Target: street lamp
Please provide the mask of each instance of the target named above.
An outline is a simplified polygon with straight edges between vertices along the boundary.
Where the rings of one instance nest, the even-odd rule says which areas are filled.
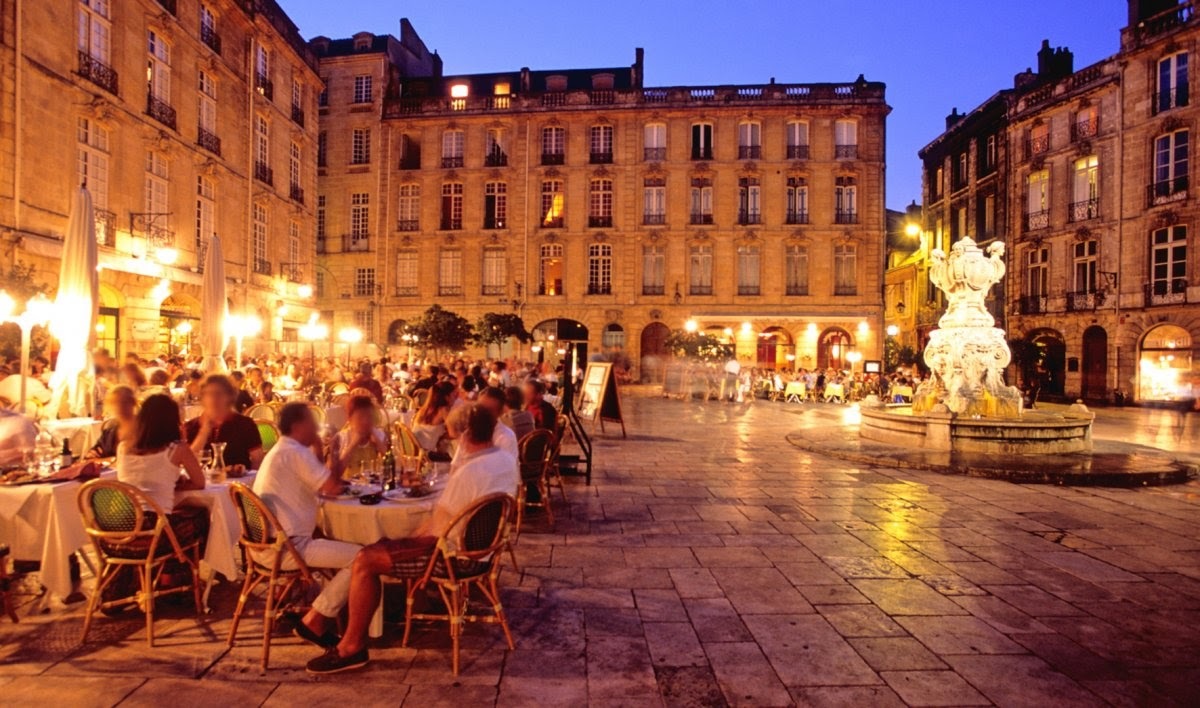
[[[350,366],[351,352],[353,345],[362,341],[363,337],[363,331],[356,327],[347,327],[340,330],[338,334],[339,341],[347,344],[347,351],[346,364],[347,368]]]
[[[310,342],[310,369],[315,372],[315,342],[319,340],[323,340],[327,338],[329,334],[329,327],[323,323],[319,322],[317,313],[313,313],[308,323],[300,327],[298,334],[303,339]]]
[[[688,319],[684,324],[684,328],[686,332],[691,333],[695,333],[698,328],[698,322],[694,319]]]
[[[5,291],[0,291],[0,322],[10,322],[17,325],[21,333],[19,403],[19,411],[25,415],[27,397],[26,378],[28,374],[32,331],[33,326],[45,326],[52,320],[54,304],[44,294],[39,293],[27,302],[24,312],[19,315],[15,314],[16,302]]]
[[[190,335],[193,330],[193,327],[190,321],[185,320],[176,325],[174,330],[175,335],[183,339],[183,347],[190,355]]]
[[[911,238],[915,238],[919,236],[921,232],[921,228],[920,225],[914,222],[908,222],[904,229],[905,235]]]
[[[419,335],[410,332],[406,332],[401,335],[400,339],[407,345],[407,359],[409,366],[412,366],[413,360],[413,347],[419,340]]]
[[[846,353],[845,357],[850,366],[850,372],[853,373],[855,365],[861,361],[863,357],[862,353],[856,350],[853,350]]]
[[[242,364],[243,339],[255,336],[261,331],[262,323],[258,317],[253,315],[229,315],[226,321],[226,329],[235,340],[236,347],[235,354],[236,365],[240,368]]]
[[[892,324],[887,326],[886,331],[887,336],[892,338],[896,337],[899,333],[899,328],[896,324]]]

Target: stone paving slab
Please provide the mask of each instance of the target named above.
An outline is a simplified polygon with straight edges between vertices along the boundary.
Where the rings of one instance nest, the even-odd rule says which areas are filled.
[[[623,401],[631,439],[597,437],[593,487],[570,478],[570,506],[558,505],[554,529],[535,511],[517,547],[523,573],[505,569],[502,592],[518,648],[509,652],[497,628],[470,624],[463,635],[463,675],[451,676],[446,627],[419,625],[411,648],[401,648],[395,626],[371,646],[372,663],[363,671],[315,680],[302,671],[315,649],[281,632],[273,644],[270,671],[259,670],[258,615],[247,618],[237,647],[224,644],[236,588],[226,583],[213,590],[214,613],[198,619],[185,607],[160,607],[156,649],[147,649],[141,616],[97,619],[87,646],[79,646],[80,604],[30,616],[32,598],[23,598],[21,625],[0,621],[0,691],[6,705],[208,705],[615,706],[1172,705],[1200,703],[1200,483],[1137,490],[1030,486],[909,469],[881,458],[869,466],[814,454],[787,443],[786,436],[848,434],[838,423],[843,407],[681,402],[634,396]],[[1114,415],[1141,440],[1161,440],[1150,423],[1124,411]],[[1101,410],[1098,430],[1112,429]]]

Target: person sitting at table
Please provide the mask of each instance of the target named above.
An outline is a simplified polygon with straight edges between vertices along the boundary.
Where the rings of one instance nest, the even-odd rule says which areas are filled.
[[[358,473],[364,463],[371,464],[387,451],[387,440],[384,431],[375,426],[375,407],[370,395],[354,395],[349,398],[346,405],[347,413],[347,423],[333,438],[328,457],[328,466],[344,478],[348,478]]]
[[[524,390],[526,401],[526,410],[532,415],[536,428],[554,431],[557,423],[557,412],[554,406],[544,400],[544,396],[546,391],[544,383],[536,379],[530,379],[525,383]]]
[[[515,460],[519,459],[519,450],[518,439],[514,431],[503,421],[502,416],[506,402],[505,393],[500,388],[488,386],[482,389],[478,395],[475,405],[483,408],[489,412],[497,419],[491,444],[512,456]],[[453,462],[461,460],[466,453],[462,445],[458,445],[454,453]]]
[[[230,378],[219,374],[213,374],[206,377],[201,387],[201,414],[185,424],[185,433],[193,452],[198,455],[213,442],[225,443],[224,462],[230,468],[229,472],[235,476],[248,470],[257,468],[263,457],[262,442],[257,425],[252,419],[234,411],[234,406],[237,390]]]
[[[529,411],[525,410],[525,400],[523,390],[518,386],[509,386],[505,391],[505,407],[500,421],[512,429],[518,441],[522,439],[530,432],[536,429],[533,416]]]
[[[132,440],[136,430],[136,413],[137,399],[133,390],[126,386],[118,385],[109,390],[105,395],[103,406],[105,418],[98,441],[83,454],[84,459],[90,459],[114,457],[117,453],[119,442]]]
[[[136,417],[135,431],[131,439],[121,441],[117,448],[116,464],[117,480],[138,488],[168,514],[167,520],[182,547],[198,540],[203,544],[208,535],[209,519],[207,509],[186,506],[175,509],[175,491],[204,489],[205,485],[204,475],[195,454],[182,440],[180,408],[169,395],[157,394],[145,398]],[[150,512],[145,522],[151,526],[156,520]]]
[[[370,364],[363,364],[359,369],[356,375],[349,384],[349,389],[365,389],[377,403],[382,403],[383,399],[383,388],[379,381],[373,378]]]
[[[140,392],[147,384],[147,379],[141,368],[137,363],[129,362],[121,367],[119,379],[120,383],[129,387],[136,392]]]
[[[448,446],[445,441],[446,433],[446,419],[454,405],[457,394],[457,386],[452,382],[441,381],[431,387],[425,404],[417,411],[413,421],[412,432],[422,448],[431,453],[448,453]]]
[[[320,446],[318,425],[307,403],[291,402],[281,408],[279,416],[280,440],[264,458],[253,484],[253,490],[273,512],[298,553],[309,567],[337,571],[333,578],[326,583],[306,614],[296,622],[293,631],[297,636],[324,648],[332,647],[337,641],[330,629],[331,623],[346,605],[350,584],[350,566],[362,546],[336,540],[312,537],[317,524],[320,495],[335,496],[345,491],[345,484],[319,460],[315,450]],[[283,558],[282,569],[295,569],[295,560],[288,554]],[[272,558],[262,557],[259,562],[270,563]]]
[[[345,632],[340,641],[324,654],[308,662],[306,669],[311,674],[330,674],[362,667],[368,663],[367,631],[380,599],[380,576],[411,577],[424,572],[439,537],[449,531],[449,524],[461,513],[483,497],[496,493],[515,495],[519,479],[512,456],[492,444],[497,420],[490,410],[477,404],[467,404],[452,412],[447,423],[449,434],[458,440],[465,452],[454,464],[449,480],[434,506],[432,515],[407,538],[381,541],[362,548],[353,562],[349,592],[349,615]]]
[[[253,394],[247,389],[246,382],[246,376],[244,372],[236,369],[230,372],[229,376],[235,388],[234,409],[237,413],[242,413],[255,404],[255,399]]]
[[[274,392],[274,384],[270,381],[263,381],[259,388],[259,403],[272,403],[281,399]]]

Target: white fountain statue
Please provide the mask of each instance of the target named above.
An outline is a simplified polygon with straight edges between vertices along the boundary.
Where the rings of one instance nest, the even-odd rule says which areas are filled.
[[[953,243],[949,256],[939,249],[933,250],[929,278],[946,295],[947,309],[939,321],[939,329],[932,331],[923,356],[933,375],[915,392],[912,409],[915,414],[943,409],[961,416],[980,416],[996,418],[1020,418],[1022,411],[1022,398],[1017,388],[1005,384],[1002,371],[1011,362],[1011,352],[1002,329],[995,327],[995,321],[984,305],[989,291],[1005,274],[1003,259],[1005,247],[1002,242],[991,242],[984,253],[969,236]]]

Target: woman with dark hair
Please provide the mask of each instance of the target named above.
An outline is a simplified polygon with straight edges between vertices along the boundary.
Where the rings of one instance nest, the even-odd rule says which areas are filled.
[[[330,447],[328,465],[331,469],[348,479],[354,476],[364,464],[372,464],[388,449],[384,431],[375,426],[375,403],[369,394],[351,395],[347,403],[347,423],[335,436]]]
[[[449,381],[440,381],[432,386],[426,402],[418,411],[414,419],[412,431],[421,447],[427,451],[435,453],[448,453],[446,438],[446,418],[454,406],[458,393],[457,385]]]
[[[190,447],[184,442],[179,407],[169,395],[157,394],[145,398],[137,415],[135,432],[131,440],[122,440],[118,447],[116,462],[117,480],[138,488],[168,514],[168,520],[182,545],[207,537],[208,527],[207,511],[192,506],[175,510],[175,491],[204,489],[205,481],[199,462]],[[147,522],[153,523],[155,518],[151,515]]]

